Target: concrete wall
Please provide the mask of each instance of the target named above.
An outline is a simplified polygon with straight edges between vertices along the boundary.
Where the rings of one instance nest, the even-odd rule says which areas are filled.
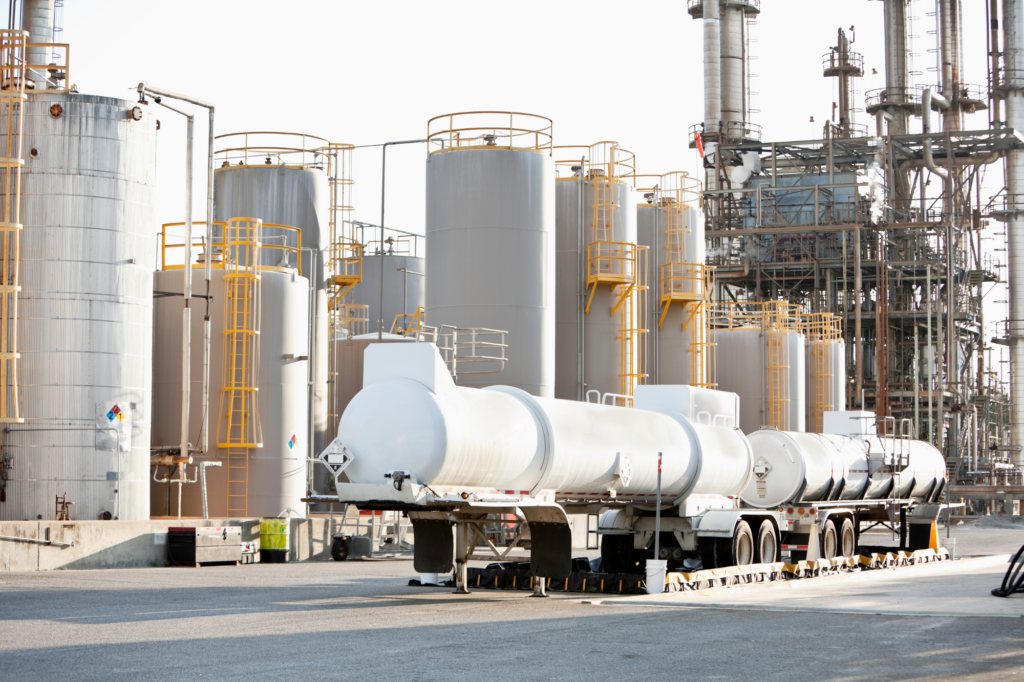
[[[42,540],[75,544],[67,548],[0,538],[0,572],[162,566],[167,562],[166,530],[170,527],[241,526],[243,541],[259,540],[259,519],[215,519],[184,519],[180,521],[174,519],[145,521],[36,521],[0,522],[0,536]],[[328,518],[291,519],[291,559],[295,561],[330,561],[331,542],[328,533]]]

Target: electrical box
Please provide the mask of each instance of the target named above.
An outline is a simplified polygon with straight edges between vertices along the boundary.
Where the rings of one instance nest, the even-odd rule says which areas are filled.
[[[223,563],[241,563],[242,556],[241,527],[170,527],[167,534],[169,560],[172,565],[185,566],[197,566],[202,564]]]

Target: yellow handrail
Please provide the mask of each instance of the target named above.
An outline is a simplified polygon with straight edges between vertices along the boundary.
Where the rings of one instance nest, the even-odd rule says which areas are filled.
[[[301,277],[301,229],[292,226],[264,223],[262,227],[264,231],[264,240],[275,240],[280,239],[282,243],[263,243],[261,249],[263,259],[258,268],[263,271],[286,271],[295,270]],[[168,263],[178,251],[183,254],[185,245],[183,236],[180,242],[169,242],[174,236],[168,234],[168,228],[183,227],[185,222],[163,223],[160,237],[161,251],[160,270],[184,270],[184,264]],[[226,232],[227,223],[216,220],[213,224],[214,240],[211,248],[213,261],[210,266],[214,269],[225,269],[226,265],[223,255],[225,251],[224,236]],[[192,269],[203,268],[205,263],[198,261],[199,251],[205,251],[205,222],[193,221],[193,250],[198,260],[192,264]],[[268,230],[271,234],[265,235]]]
[[[50,61],[44,64],[24,64],[24,74],[45,74],[42,79],[47,87],[39,87],[38,81],[34,78],[29,77],[33,82],[34,92],[60,93],[67,93],[71,91],[70,70],[70,45],[65,43],[29,43],[24,46],[26,50],[26,58],[33,48],[47,48],[45,52],[49,55]],[[63,50],[63,55],[54,55],[54,50]]]
[[[278,166],[282,164],[295,168],[326,168],[327,161],[322,150],[331,144],[328,140],[308,134],[273,131],[250,131],[217,135],[214,140],[225,140],[221,144],[230,145],[214,150],[221,169],[233,165],[248,166]]]
[[[432,118],[428,121],[427,139],[430,153],[434,154],[463,149],[497,149],[545,152],[552,153],[553,123],[549,118],[528,113],[504,111],[473,111],[446,114]]]

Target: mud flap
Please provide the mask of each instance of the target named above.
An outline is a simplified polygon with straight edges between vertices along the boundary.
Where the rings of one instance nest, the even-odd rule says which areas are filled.
[[[410,514],[415,539],[414,548],[414,570],[419,573],[447,573],[453,571],[454,541],[452,525],[447,518],[437,518],[433,513],[431,518],[420,518],[415,514]]]
[[[567,516],[562,508],[555,505],[550,506],[520,507],[521,511],[527,520],[531,539],[531,571],[533,575],[553,579],[564,579],[570,575],[572,567],[572,543],[571,532]]]

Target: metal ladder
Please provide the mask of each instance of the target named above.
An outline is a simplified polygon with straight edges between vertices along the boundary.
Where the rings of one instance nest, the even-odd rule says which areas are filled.
[[[20,221],[21,173],[24,163],[22,156],[22,124],[27,96],[24,91],[25,80],[26,46],[29,33],[19,30],[2,30],[0,34],[0,81],[4,86],[0,91],[0,115],[6,123],[6,146],[0,153],[0,168],[3,172],[3,213],[0,217],[0,314],[0,423],[20,423],[24,421],[19,412],[17,378],[17,361],[20,356],[17,345],[18,300],[20,289],[20,239],[22,228]]]
[[[232,218],[225,228],[225,286],[224,373],[221,401],[221,419],[217,446],[227,452],[227,517],[248,517],[248,472],[250,449],[263,447],[258,408],[258,367],[260,316],[260,262],[262,222],[258,219]]]

